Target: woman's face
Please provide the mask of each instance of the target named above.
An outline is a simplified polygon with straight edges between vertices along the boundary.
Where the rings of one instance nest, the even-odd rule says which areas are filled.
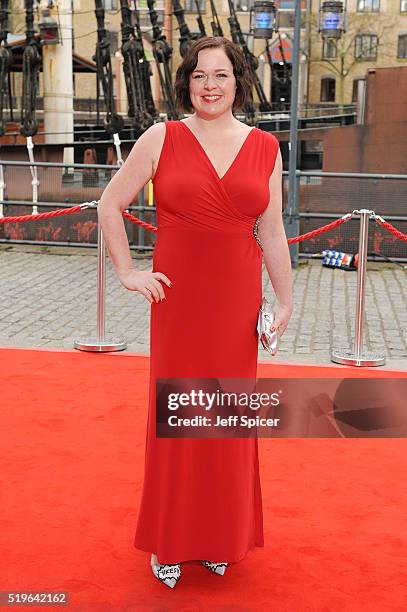
[[[236,80],[233,71],[233,65],[222,48],[210,48],[201,50],[198,54],[198,62],[196,68],[190,75],[189,88],[191,102],[197,114],[211,118],[215,118],[227,111],[231,111],[235,97],[236,91]]]

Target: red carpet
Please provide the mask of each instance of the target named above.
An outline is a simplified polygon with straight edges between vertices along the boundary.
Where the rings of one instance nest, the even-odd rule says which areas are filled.
[[[67,609],[88,611],[183,610],[256,610],[334,612],[407,610],[407,472],[405,439],[259,439],[266,542],[265,548],[250,552],[244,561],[232,566],[223,578],[214,575],[195,563],[185,564],[181,581],[173,591],[158,583],[149,570],[149,555],[132,547],[144,460],[148,357],[125,353],[97,354],[66,350],[0,348],[2,462],[1,467],[2,486],[1,511],[2,538],[0,591],[70,591],[71,602]],[[375,369],[260,364],[259,377],[294,376],[388,376],[397,374]],[[40,606],[18,607],[38,611]]]

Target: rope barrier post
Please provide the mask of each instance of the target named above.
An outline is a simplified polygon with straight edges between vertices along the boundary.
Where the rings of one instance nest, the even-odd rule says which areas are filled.
[[[354,348],[353,352],[345,349],[333,350],[331,354],[331,361],[344,365],[359,366],[380,366],[385,364],[385,356],[363,350],[363,336],[364,314],[365,295],[367,260],[368,234],[368,227],[370,216],[375,214],[372,210],[362,209],[353,213],[360,215],[360,227],[359,242],[357,287],[356,312],[355,333]]]
[[[97,286],[97,323],[96,338],[83,338],[74,340],[74,348],[85,351],[104,352],[123,350],[127,348],[127,343],[122,339],[115,338],[107,339],[105,333],[105,301],[106,257],[106,249],[103,234],[101,227],[100,221],[98,218],[98,233]],[[97,202],[91,204],[97,206]]]

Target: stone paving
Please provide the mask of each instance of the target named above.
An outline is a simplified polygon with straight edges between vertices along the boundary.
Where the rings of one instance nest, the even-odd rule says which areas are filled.
[[[96,336],[96,286],[97,264],[96,250],[86,248],[43,247],[27,245],[0,245],[0,346],[46,347],[73,348],[74,339]],[[284,335],[277,357],[273,358],[259,346],[259,359],[309,363],[330,363],[330,348],[353,348],[357,273],[324,268],[320,259],[300,260],[300,265],[293,272],[295,307],[290,323]],[[367,349],[386,355],[386,366],[407,370],[407,266],[369,262],[366,291],[365,345]],[[106,337],[123,338],[127,343],[127,352],[149,354],[149,303],[139,293],[126,290],[116,276],[107,256],[106,275]],[[151,256],[135,255],[134,262],[136,269],[151,269]],[[272,286],[264,268],[263,273],[264,294],[273,302]]]

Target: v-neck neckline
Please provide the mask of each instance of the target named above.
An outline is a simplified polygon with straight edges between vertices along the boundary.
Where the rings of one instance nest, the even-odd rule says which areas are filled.
[[[226,176],[232,169],[235,165],[246,144],[249,139],[251,134],[255,129],[255,127],[252,127],[247,135],[244,140],[238,151],[224,174],[220,177],[212,161],[197,137],[192,131],[186,124],[186,123],[180,120],[179,122],[186,129],[196,142],[209,163],[213,171],[219,180],[219,181],[223,181]]]

